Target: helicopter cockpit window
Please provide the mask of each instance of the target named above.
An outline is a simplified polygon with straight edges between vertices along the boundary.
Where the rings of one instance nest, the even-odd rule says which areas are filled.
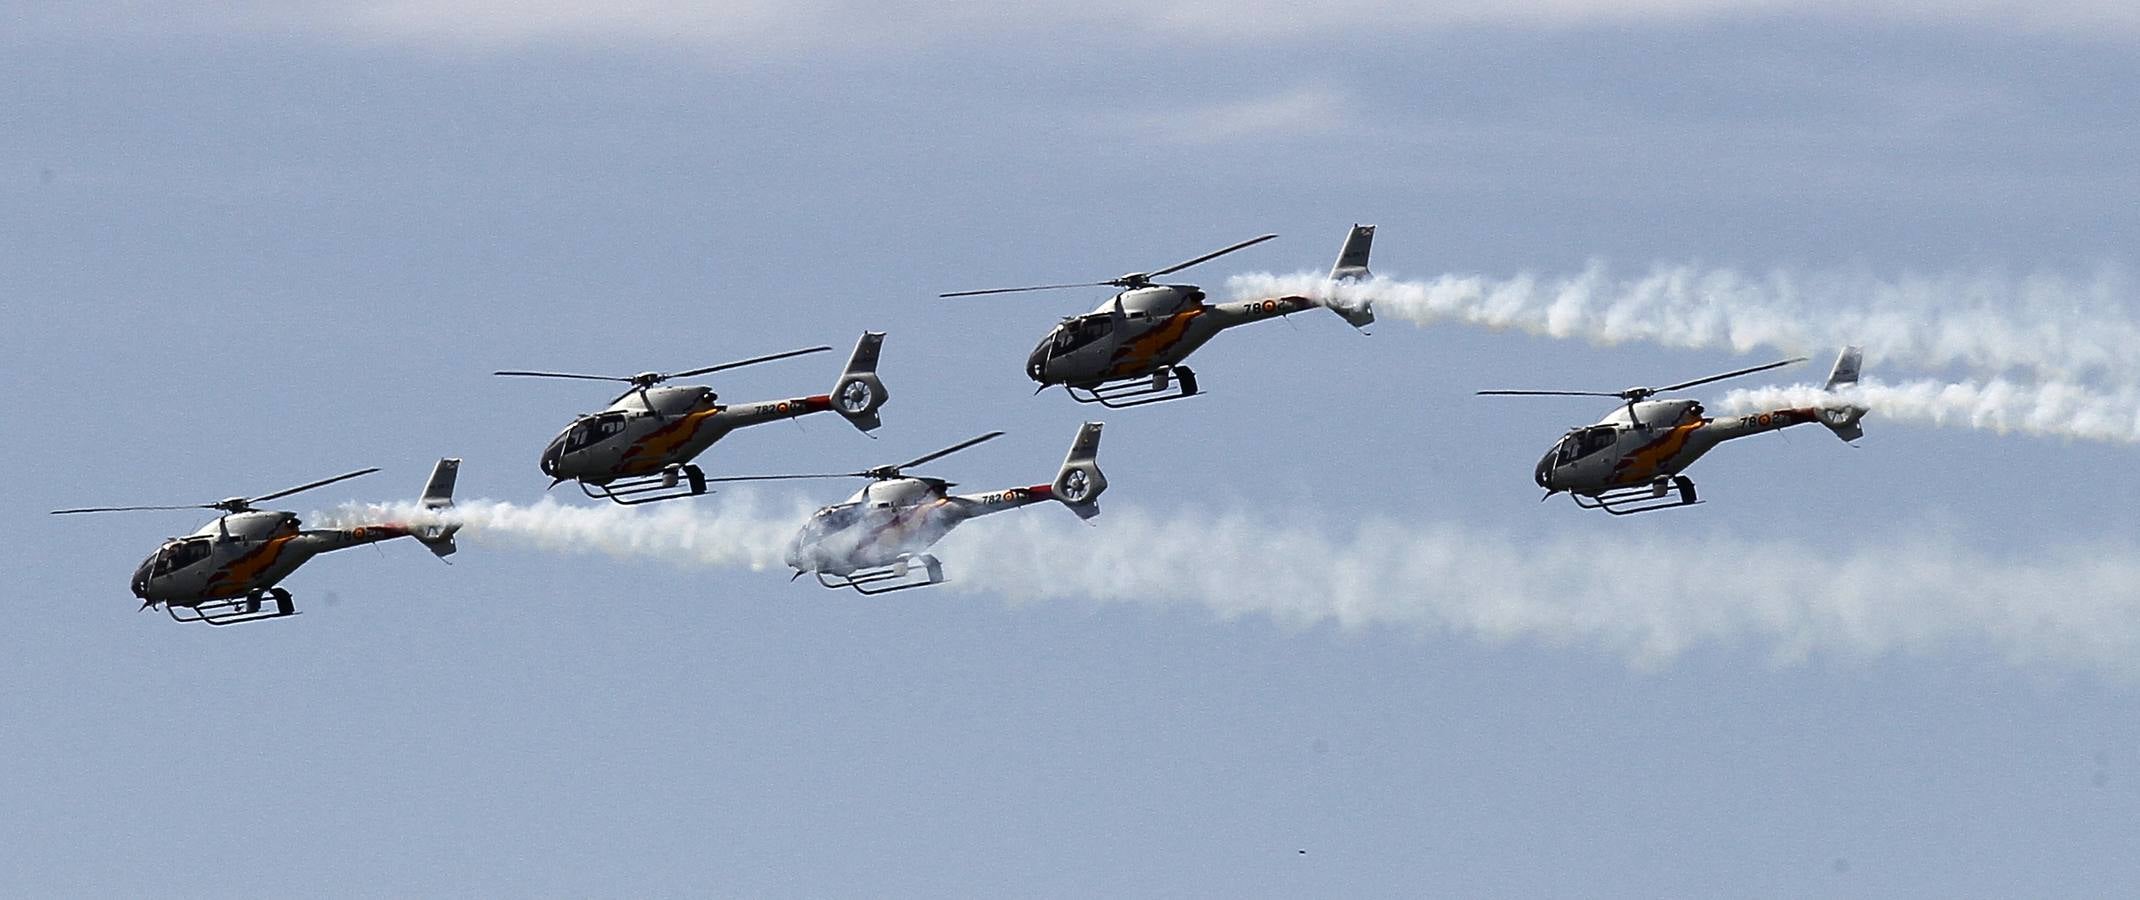
[[[1058,355],[1068,353],[1106,337],[1113,330],[1112,316],[1101,314],[1081,318],[1066,322],[1058,329],[1054,345],[1054,353]]]
[[[568,434],[564,449],[568,452],[575,451],[622,433],[625,429],[625,416],[620,413],[610,413],[597,416],[584,420],[573,427]]]
[[[1598,426],[1580,430],[1571,434],[1562,441],[1557,462],[1563,464],[1585,457],[1610,447],[1614,443],[1617,430],[1610,426]]]
[[[860,519],[862,512],[860,505],[850,504],[823,509],[816,514],[814,525],[824,531],[834,531],[844,529],[854,524]]]
[[[209,538],[201,538],[182,541],[169,545],[160,553],[152,571],[156,575],[162,575],[179,570],[205,559],[210,555],[211,550]]]

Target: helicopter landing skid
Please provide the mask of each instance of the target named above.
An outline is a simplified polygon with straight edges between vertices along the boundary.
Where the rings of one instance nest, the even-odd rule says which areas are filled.
[[[1699,504],[1694,484],[1686,475],[1658,479],[1645,484],[1612,489],[1594,494],[1571,493],[1570,497],[1579,507],[1587,509],[1601,509],[1613,515],[1623,515],[1695,505]]]
[[[707,490],[705,477],[701,469],[693,464],[667,467],[658,474],[633,478],[619,479],[603,484],[579,482],[582,491],[591,498],[607,499],[622,505],[635,505],[704,494]]]
[[[1150,377],[1100,383],[1087,386],[1065,385],[1066,390],[1073,399],[1081,403],[1096,403],[1109,408],[1125,408],[1180,399],[1195,395],[1198,391],[1195,373],[1185,366],[1170,366],[1153,373]],[[1179,391],[1175,391],[1171,382],[1179,381]]]
[[[845,576],[817,572],[816,577],[821,585],[828,588],[851,588],[865,595],[874,595],[944,583],[945,579],[940,561],[927,554],[899,560],[890,565],[869,569],[858,570]],[[901,582],[888,586],[875,586],[886,582]],[[918,574],[913,570],[917,562],[922,570]]]
[[[166,605],[166,611],[175,622],[200,622],[213,626],[225,626],[297,615],[289,591],[279,588],[251,591],[245,597],[203,602],[194,606]],[[263,610],[263,600],[271,600],[273,604]]]

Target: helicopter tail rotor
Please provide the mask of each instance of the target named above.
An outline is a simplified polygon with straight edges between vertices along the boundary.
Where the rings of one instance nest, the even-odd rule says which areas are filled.
[[[889,394],[875,370],[885,334],[880,332],[865,332],[857,343],[849,362],[831,394],[833,409],[861,431],[871,431],[882,425],[876,410],[888,400]]]
[[[1361,281],[1371,277],[1368,262],[1376,226],[1355,224],[1350,231],[1328,277],[1332,284]],[[1356,329],[1364,329],[1375,321],[1375,315],[1370,305],[1366,303],[1350,306],[1324,301],[1324,305],[1343,318]]]
[[[441,458],[436,465],[419,500],[421,507],[429,513],[450,508],[460,462],[459,458]],[[458,551],[453,538],[460,527],[458,523],[431,521],[411,525],[411,535],[442,560]]]
[[[1063,503],[1082,519],[1091,519],[1099,514],[1098,497],[1107,489],[1107,480],[1097,464],[1096,460],[1103,423],[1086,422],[1080,428],[1058,474],[1050,486],[1053,498]]]
[[[1854,442],[1864,435],[1860,422],[1869,410],[1865,407],[1853,404],[1824,407],[1820,412],[1820,422],[1845,442]],[[1824,390],[1831,392],[1857,384],[1862,361],[1862,349],[1855,346],[1848,346],[1841,351],[1824,386]]]

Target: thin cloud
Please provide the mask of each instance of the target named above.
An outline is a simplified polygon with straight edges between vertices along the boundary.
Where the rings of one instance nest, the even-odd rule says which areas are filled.
[[[1253,138],[1309,138],[1363,127],[1354,114],[1349,95],[1336,89],[1317,86],[1304,86],[1272,95],[1178,110],[1141,113],[1126,117],[1131,131],[1140,131],[1171,143],[1206,144]],[[1108,121],[1105,130],[1110,133],[1120,133],[1120,121]]]
[[[836,49],[883,51],[1085,31],[1119,34],[1123,42],[1228,44],[1319,43],[1338,53],[1345,39],[1479,27],[1539,28],[1701,23],[1763,18],[1815,19],[1849,23],[1984,27],[2102,37],[2140,35],[2140,5],[2072,0],[1961,0],[1937,5],[1895,0],[1469,0],[1432,4],[1363,0],[1302,4],[1269,0],[1174,0],[1019,4],[737,0],[703,3],[627,0],[599,3],[564,0],[371,0],[367,2],[229,2],[218,4],[93,2],[36,5],[19,13],[23,32],[181,37],[207,34],[314,35],[353,43],[484,50],[546,45],[576,46],[657,45],[705,46],[752,58]]]

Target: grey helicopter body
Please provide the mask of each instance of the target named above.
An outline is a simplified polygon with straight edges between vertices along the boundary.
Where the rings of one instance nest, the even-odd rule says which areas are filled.
[[[147,509],[217,508],[225,512],[188,535],[169,539],[137,567],[129,585],[144,609],[163,607],[175,621],[227,625],[296,614],[291,594],[278,583],[319,554],[410,536],[441,558],[454,554],[457,525],[440,522],[383,522],[338,528],[304,529],[298,515],[285,511],[252,509],[252,505],[375,471],[367,469],[254,499],[235,498],[197,507],[122,507],[54,511],[59,514]],[[460,460],[448,458],[438,462],[419,501],[426,510],[449,508]]]
[[[1043,389],[1061,384],[1075,400],[1119,408],[1186,397],[1199,392],[1195,374],[1182,362],[1225,329],[1317,308],[1329,308],[1358,329],[1374,322],[1372,308],[1333,305],[1329,300],[1296,295],[1214,303],[1196,285],[1152,283],[1152,277],[1168,274],[1275,237],[1265,235],[1150,273],[1129,273],[1106,282],[953,292],[939,296],[957,297],[1087,286],[1116,286],[1124,289],[1086,315],[1066,317],[1029,354],[1025,373]],[[1333,281],[1365,278],[1375,228],[1371,225],[1354,225],[1330,274]]]
[[[956,527],[971,519],[1048,501],[1059,501],[1081,518],[1089,520],[1100,512],[1096,501],[1108,483],[1095,462],[1102,424],[1089,422],[1081,426],[1053,482],[971,494],[951,494],[952,484],[941,479],[905,476],[904,470],[1001,435],[993,432],[904,464],[839,475],[781,476],[749,476],[726,479],[731,481],[856,476],[872,480],[843,502],[821,508],[811,516],[786,547],[785,560],[798,576],[811,573],[826,588],[851,588],[868,595],[944,582],[942,564],[926,551]]]
[[[1566,491],[1579,506],[1624,514],[1691,505],[1699,502],[1693,481],[1681,473],[1723,442],[1802,424],[1821,424],[1847,442],[1861,438],[1865,408],[1838,402],[1817,407],[1785,408],[1725,417],[1708,417],[1699,401],[1681,399],[1651,400],[1649,396],[1804,361],[1793,359],[1661,388],[1633,388],[1617,393],[1565,391],[1485,391],[1481,394],[1617,396],[1626,402],[1595,424],[1570,430],[1534,466],[1534,481],[1550,495]],[[1841,351],[1825,387],[1831,391],[1857,382],[1861,358],[1859,349],[1852,346]]]
[[[575,480],[590,497],[602,497],[628,505],[705,493],[705,473],[691,461],[736,429],[818,412],[835,411],[865,433],[881,425],[877,412],[890,396],[875,371],[884,334],[869,332],[860,337],[848,364],[831,393],[740,404],[723,404],[712,389],[697,385],[666,385],[668,380],[828,350],[823,346],[671,374],[649,373],[626,377],[576,375],[567,373],[504,371],[495,374],[628,382],[634,386],[601,411],[579,416],[547,445],[540,458],[541,470],[556,483]]]

